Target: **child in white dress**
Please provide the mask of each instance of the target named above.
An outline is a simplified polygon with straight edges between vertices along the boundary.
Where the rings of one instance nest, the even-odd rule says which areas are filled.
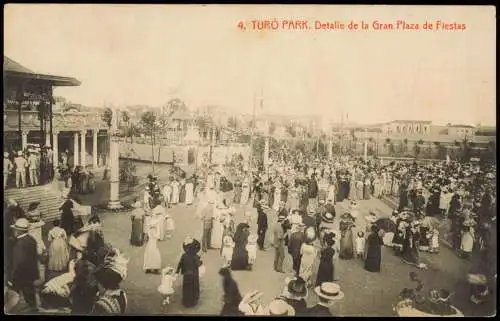
[[[165,306],[169,304],[170,302],[170,297],[174,292],[174,285],[177,278],[175,271],[172,267],[164,267],[166,268],[162,269],[161,276],[161,282],[157,289],[159,293],[163,294],[163,300],[162,305]]]
[[[230,235],[226,235],[223,239],[223,246],[221,255],[222,255],[224,262],[223,268],[224,267],[228,267],[231,265],[232,255],[233,257],[234,244],[233,240]]]
[[[365,240],[364,236],[365,236],[363,231],[359,231],[357,234],[355,241],[355,245],[356,255],[358,258],[362,259],[364,258],[365,244]]]
[[[433,253],[438,253],[439,251],[439,231],[438,229],[434,229],[432,232],[431,241],[431,247],[430,252]]]
[[[254,265],[256,261],[257,251],[257,240],[258,236],[255,234],[251,234],[248,239],[248,244],[247,242],[246,248],[248,255],[248,260],[250,267]]]

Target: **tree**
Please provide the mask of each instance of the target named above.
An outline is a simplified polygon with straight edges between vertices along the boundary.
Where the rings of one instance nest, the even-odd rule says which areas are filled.
[[[272,121],[269,125],[269,134],[272,135],[273,135],[276,129],[276,124],[273,122]]]
[[[415,157],[419,158],[418,157],[421,151],[421,148],[419,144],[415,144],[414,147],[414,151]]]
[[[406,138],[403,140],[404,152],[407,152],[408,150],[408,139]]]
[[[227,126],[230,128],[232,128],[236,129],[238,127],[237,122],[237,121],[236,117],[229,117]]]
[[[141,116],[141,120],[143,127],[149,134],[151,138],[152,161],[152,169],[154,173],[154,156],[155,134],[155,129],[157,120],[157,116],[154,111],[149,110],[151,111],[145,111]]]
[[[292,136],[294,138],[295,138],[297,133],[296,132],[295,128],[291,125],[288,125],[286,128],[287,133],[289,133],[291,137]]]

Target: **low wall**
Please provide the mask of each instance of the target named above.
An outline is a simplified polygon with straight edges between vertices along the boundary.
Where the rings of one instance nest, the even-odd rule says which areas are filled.
[[[154,161],[160,163],[173,163],[175,158],[175,164],[180,165],[191,165],[196,163],[199,166],[209,162],[210,146],[198,146],[194,145],[176,146],[160,146],[158,145],[152,146],[148,144],[132,143],[121,143],[120,145],[120,157],[144,161],[152,161],[152,155],[154,152]],[[222,165],[230,162],[233,156],[241,154],[246,161],[248,159],[250,152],[249,146],[217,146],[212,148],[212,163]]]

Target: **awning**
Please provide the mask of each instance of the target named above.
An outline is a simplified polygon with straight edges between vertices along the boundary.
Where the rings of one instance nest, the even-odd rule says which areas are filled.
[[[47,82],[54,86],[78,86],[82,83],[80,81],[72,77],[68,77],[49,75],[30,73],[25,73],[9,71],[4,71],[5,76],[15,78],[20,78],[32,80],[38,80],[42,81]]]

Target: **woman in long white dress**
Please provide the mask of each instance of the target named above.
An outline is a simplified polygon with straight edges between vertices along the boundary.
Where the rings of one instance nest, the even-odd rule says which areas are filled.
[[[158,228],[159,232],[158,236],[158,240],[161,241],[165,240],[166,231],[166,227],[167,215],[165,208],[160,204],[157,204],[152,211],[152,216],[154,216],[158,223]]]
[[[194,197],[194,186],[192,180],[193,179],[188,179],[185,185],[185,194],[186,192],[185,201],[186,205],[190,205],[193,203]]]
[[[222,215],[224,210],[223,205],[222,206],[218,205],[214,210],[213,221],[211,237],[211,247],[215,249],[220,249],[222,245],[222,238],[224,230],[223,222],[224,220],[224,216]]]
[[[172,189],[171,204],[177,204],[179,201],[180,185],[176,178],[172,183],[171,185]]]
[[[303,243],[300,250],[301,256],[299,272],[299,276],[306,281],[307,286],[311,286],[313,283],[312,277],[313,271],[313,266],[317,255],[317,251],[313,244],[315,236],[314,230],[308,229],[306,232],[306,242]]]
[[[336,189],[335,183],[334,183],[333,179],[331,179],[328,187],[327,194],[327,201],[333,201],[333,203],[335,203]]]
[[[159,237],[160,232],[159,225],[160,221],[159,221],[158,217],[153,216],[149,221],[148,229],[147,233],[148,239],[145,249],[144,255],[143,270],[147,273],[151,271],[159,271],[161,268],[161,255],[157,243]]]
[[[247,204],[248,200],[249,200],[250,186],[250,181],[248,175],[246,175],[243,180],[242,185],[242,190],[240,204],[244,205]]]
[[[280,202],[281,200],[281,191],[282,185],[278,180],[275,184],[274,197],[273,205],[273,209],[276,211],[278,211]]]

